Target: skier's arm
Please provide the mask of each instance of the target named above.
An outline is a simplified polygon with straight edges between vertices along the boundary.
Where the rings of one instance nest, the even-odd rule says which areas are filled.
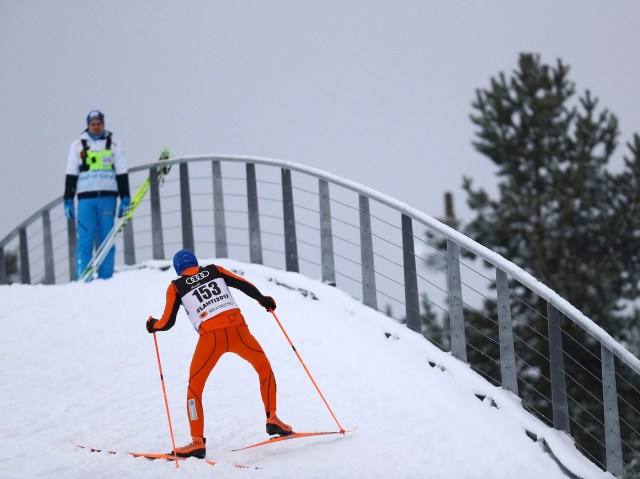
[[[228,286],[233,287],[240,290],[250,297],[254,299],[269,312],[275,310],[276,306],[275,300],[269,296],[264,296],[252,283],[220,266],[216,266],[216,267],[223,277]]]
[[[128,173],[128,163],[126,155],[123,147],[121,142],[114,139],[112,143],[112,150],[114,163],[114,167],[116,175],[122,175]]]
[[[118,188],[118,193],[120,198],[131,197],[130,193],[128,173],[127,158],[121,143],[117,140],[113,140],[112,147],[112,151],[114,159],[114,167]]]
[[[73,199],[75,196],[79,173],[80,173],[79,169],[80,153],[81,149],[77,140],[76,142],[72,143],[70,147],[67,159],[64,199]]]
[[[72,199],[72,201],[75,196],[78,179],[78,176],[76,175],[67,174],[65,180],[65,185],[64,198],[65,200]]]
[[[80,163],[82,160],[81,156],[82,148],[81,142],[78,140],[71,144],[69,150],[67,160],[66,175],[72,175],[77,177],[80,173]]]
[[[162,317],[154,324],[153,329],[156,331],[164,331],[168,330],[174,326],[177,314],[181,303],[177,296],[177,289],[172,281],[167,289],[166,296],[166,302],[164,311]]]
[[[122,174],[116,175],[116,179],[117,183],[119,197],[122,199],[126,197],[130,197],[130,192],[128,175],[129,174],[126,173]]]
[[[217,269],[222,275],[228,286],[238,289],[261,304],[265,301],[265,297],[252,283],[220,266],[216,265]]]

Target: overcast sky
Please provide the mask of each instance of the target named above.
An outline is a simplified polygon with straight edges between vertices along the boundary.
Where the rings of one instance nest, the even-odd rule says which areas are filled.
[[[494,165],[471,148],[475,130],[469,119],[476,88],[488,88],[490,77],[515,70],[520,52],[540,53],[544,63],[553,64],[560,58],[571,67],[570,76],[581,95],[588,88],[619,118],[622,133],[617,155],[620,161],[634,132],[640,132],[640,27],[640,0],[488,0],[472,2],[453,0],[269,0],[112,0],[105,2],[86,0],[0,0],[0,144],[2,148],[2,172],[0,176],[0,239],[25,218],[63,193],[67,149],[85,127],[86,114],[96,107],[106,114],[106,125],[123,143],[131,166],[152,162],[165,145],[176,155],[225,154],[264,156],[292,161],[322,169],[376,189],[436,217],[442,216],[444,191],[454,192],[456,212],[464,218],[468,213],[461,187],[463,174],[473,177],[477,185],[495,191]]]

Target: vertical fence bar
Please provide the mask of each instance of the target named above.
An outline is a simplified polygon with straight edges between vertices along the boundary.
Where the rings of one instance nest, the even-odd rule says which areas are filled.
[[[549,347],[551,378],[553,418],[554,429],[562,430],[570,434],[570,425],[564,361],[564,354],[562,340],[561,320],[559,312],[555,307],[548,303],[547,308],[548,313]]]
[[[69,280],[73,281],[77,279],[76,267],[76,250],[77,244],[76,225],[75,220],[67,219],[67,228],[68,250],[69,279]]]
[[[220,161],[214,160],[212,164],[213,191],[214,209],[214,224],[215,246],[215,254],[217,258],[228,258],[225,213],[221,166]]]
[[[330,200],[329,185],[326,180],[319,178],[319,196],[320,228],[321,257],[322,277],[322,282],[335,286],[336,282],[333,241]]]
[[[55,272],[53,252],[53,245],[51,223],[49,210],[45,210],[42,215],[43,227],[44,264],[44,284],[55,284]]]
[[[152,251],[153,259],[165,259],[161,208],[159,189],[158,173],[156,166],[149,169],[150,187],[151,220],[152,238]]]
[[[194,239],[192,213],[190,191],[188,163],[184,162],[180,164],[180,191],[182,215],[181,214],[182,224],[182,238],[183,248],[191,250],[195,253]]]
[[[133,265],[136,263],[135,252],[134,231],[133,228],[133,219],[130,219],[126,224],[123,229],[124,261],[126,265]]]
[[[496,277],[497,299],[500,351],[501,377],[502,388],[511,391],[518,396],[518,386],[513,333],[510,298],[507,274],[503,271],[496,268]]]
[[[7,270],[6,267],[4,250],[4,246],[0,246],[0,284],[8,284]]]
[[[284,221],[285,243],[286,269],[288,271],[299,272],[299,268],[296,232],[294,210],[291,170],[285,168],[281,169],[282,175],[283,214]]]
[[[466,337],[465,332],[462,293],[461,288],[461,280],[459,260],[459,246],[447,238],[448,287],[449,291],[450,325],[451,343],[451,349],[452,355],[463,362],[467,362]]]
[[[255,168],[255,164],[251,163],[246,163],[246,170],[247,195],[248,207],[249,238],[250,252],[250,263],[263,264],[261,239],[260,222],[257,187],[257,181]]]
[[[24,284],[30,284],[31,280],[30,275],[29,254],[28,249],[28,241],[27,236],[26,227],[24,227],[19,229],[19,244],[20,260],[21,282]]]
[[[419,296],[417,282],[417,275],[412,220],[408,215],[401,214],[403,253],[404,275],[405,303],[407,326],[414,331],[421,332],[421,322],[419,304]]]
[[[377,310],[377,296],[376,285],[372,233],[369,198],[360,193],[359,198],[360,232],[361,250],[362,287],[363,291],[363,303],[368,306]]]
[[[624,473],[624,469],[620,428],[620,420],[618,406],[618,399],[614,358],[613,353],[603,344],[601,344],[602,381],[603,385],[604,420],[605,426],[606,462],[607,470],[618,477],[622,477]]]

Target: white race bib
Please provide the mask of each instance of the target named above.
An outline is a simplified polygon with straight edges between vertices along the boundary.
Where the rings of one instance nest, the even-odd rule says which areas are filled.
[[[192,324],[197,331],[199,326],[202,322],[215,316],[221,313],[238,307],[223,278],[217,278],[208,282],[189,292],[180,299]]]

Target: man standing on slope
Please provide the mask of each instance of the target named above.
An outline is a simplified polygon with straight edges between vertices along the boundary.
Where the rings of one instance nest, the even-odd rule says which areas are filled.
[[[261,346],[251,333],[239,308],[230,292],[229,287],[238,289],[255,300],[269,311],[275,310],[276,304],[272,297],[263,295],[253,284],[225,269],[214,264],[199,267],[197,259],[191,251],[183,249],[174,254],[173,265],[179,277],[171,282],[166,293],[166,306],[160,320],[149,317],[145,326],[148,332],[165,331],[173,327],[180,305],[184,306],[189,319],[200,336],[191,361],[187,397],[187,413],[193,442],[170,453],[181,457],[191,457],[204,458],[206,454],[206,441],[204,437],[204,415],[201,397],[207,378],[222,355],[227,352],[232,352],[249,362],[258,373],[262,400],[266,411],[266,430],[269,435],[287,435],[292,433],[292,428],[276,417],[276,382],[272,368]]]
[[[93,256],[93,248],[97,237],[99,245],[105,239],[114,225],[117,198],[118,194],[121,199],[117,217],[121,217],[130,203],[130,198],[127,163],[122,146],[105,127],[103,113],[94,109],[87,116],[87,128],[78,140],[72,143],[69,151],[66,172],[64,199],[64,213],[68,220],[76,220],[74,198],[77,193],[78,199],[76,264],[76,278],[80,277]],[[108,254],[97,272],[99,277],[105,279],[110,278],[113,274],[115,255],[115,246]]]

